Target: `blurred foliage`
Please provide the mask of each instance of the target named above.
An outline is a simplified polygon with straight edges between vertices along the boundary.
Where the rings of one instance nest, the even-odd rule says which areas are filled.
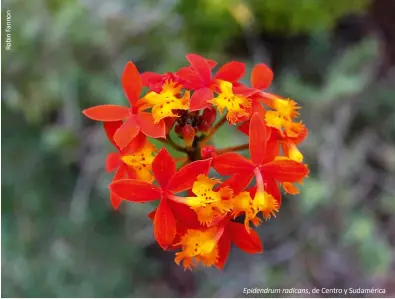
[[[303,106],[302,115],[310,131],[309,138],[302,148],[312,176],[301,187],[301,196],[294,198],[285,197],[281,213],[258,231],[265,242],[265,254],[253,257],[234,250],[223,273],[213,270],[196,271],[196,290],[191,284],[189,296],[224,297],[241,295],[244,287],[268,286],[272,288],[355,287],[384,287],[394,275],[395,175],[395,116],[393,78],[377,75],[378,64],[382,63],[381,38],[377,33],[351,45],[339,45],[333,37],[333,29],[341,17],[353,14],[366,16],[369,2],[364,0],[298,1],[276,0],[257,1],[181,0],[136,1],[72,0],[39,0],[33,1],[9,0],[3,2],[3,9],[12,9],[12,52],[3,52],[2,137],[2,296],[17,297],[149,297],[186,295],[173,284],[189,285],[183,280],[190,276],[181,269],[177,272],[166,262],[173,254],[157,257],[148,256],[146,247],[153,241],[150,221],[146,217],[153,205],[124,204],[119,212],[112,212],[109,201],[107,185],[111,177],[103,168],[105,156],[111,149],[99,125],[83,118],[80,109],[102,103],[127,104],[120,85],[120,75],[127,60],[134,60],[140,69],[161,72],[173,70],[186,63],[184,56],[186,52],[198,52],[220,61],[236,58],[225,50],[238,47],[239,40],[251,38],[245,31],[248,26],[236,22],[233,9],[242,3],[248,9],[241,18],[252,16],[253,39],[261,39],[266,50],[265,35],[287,40],[289,36],[302,35],[305,42],[298,48],[290,41],[283,45],[288,57],[281,61],[271,90],[295,99]],[[241,144],[246,137],[225,125],[214,141],[216,146]],[[250,70],[254,61],[249,53],[242,54]]]
[[[267,32],[289,35],[304,33],[321,32],[332,28],[340,17],[352,13],[363,13],[369,4],[369,0],[351,0],[347,1],[337,0],[328,1],[324,0],[300,0],[296,1],[290,5],[290,0],[279,0],[275,1],[255,0],[246,1],[234,0],[203,0],[199,1],[181,1],[177,9],[184,21],[184,25],[182,29],[183,35],[196,51],[212,52],[218,52],[230,39],[243,34],[242,28],[234,21],[234,12],[242,9],[240,4],[246,7],[250,12],[256,27]],[[197,32],[204,32],[204,34],[194,34]],[[248,14],[248,10],[243,13]]]

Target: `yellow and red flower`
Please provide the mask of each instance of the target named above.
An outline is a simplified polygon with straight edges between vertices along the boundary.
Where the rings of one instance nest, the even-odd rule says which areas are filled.
[[[106,160],[106,171],[115,173],[109,186],[111,203],[116,210],[122,202],[140,203],[158,201],[158,205],[148,216],[153,222],[154,236],[159,246],[166,250],[177,250],[174,261],[186,269],[192,269],[198,265],[223,269],[233,244],[249,254],[261,253],[263,248],[259,235],[250,226],[256,227],[280,213],[282,198],[280,187],[288,194],[299,194],[296,184],[301,184],[310,172],[298,147],[307,137],[307,127],[298,120],[300,107],[294,100],[284,98],[265,91],[273,81],[273,73],[269,67],[262,63],[255,66],[251,73],[251,88],[239,82],[245,72],[245,66],[243,62],[232,61],[222,65],[215,73],[216,62],[194,54],[187,54],[188,65],[174,72],[159,74],[151,72],[140,74],[133,62],[128,62],[122,76],[122,85],[130,106],[102,105],[86,109],[82,112],[91,119],[103,122],[106,135],[117,151],[108,154]],[[248,135],[248,144],[219,148],[208,144],[222,124],[237,124],[236,129]],[[164,146],[158,153],[149,138],[155,139],[185,156],[173,158]],[[248,158],[241,155],[235,151],[249,149]],[[216,177],[209,171],[212,166],[221,177]],[[148,92],[141,95],[143,86],[148,88]],[[219,121],[215,122],[218,113],[223,116]],[[173,140],[172,130],[179,140]]]
[[[110,190],[120,197],[128,201],[135,202],[148,202],[156,200],[161,200],[155,214],[154,223],[154,235],[159,245],[164,249],[171,245],[176,235],[176,222],[175,217],[171,209],[171,202],[174,194],[191,189],[198,175],[203,174],[207,174],[209,170],[211,161],[209,160],[202,160],[193,162],[176,171],[176,163],[164,147],[155,158],[152,164],[152,170],[155,178],[159,185],[159,187],[150,183],[133,179],[124,179],[113,182],[109,185]]]
[[[142,84],[139,72],[136,67],[132,62],[128,62],[122,76],[122,83],[125,94],[131,107],[127,107],[115,105],[101,105],[85,109],[83,112],[86,116],[93,120],[106,122],[126,120],[117,130],[114,135],[115,142],[120,148],[124,148],[141,131],[146,135],[153,138],[165,138],[165,125],[164,120],[155,124],[153,116],[150,113],[141,111],[139,108],[139,100],[142,89]]]

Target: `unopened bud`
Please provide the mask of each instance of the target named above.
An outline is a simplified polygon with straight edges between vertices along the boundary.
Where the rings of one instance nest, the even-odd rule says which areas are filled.
[[[187,124],[185,125],[184,125],[182,129],[182,133],[184,140],[185,146],[188,148],[192,147],[195,135],[195,130],[191,125]]]
[[[203,132],[207,132],[211,127],[211,125],[209,124],[204,120],[203,119],[199,125],[199,130]]]
[[[213,107],[208,107],[204,109],[202,116],[203,120],[209,125],[211,126],[215,121],[216,119],[216,109]]]
[[[201,148],[201,156],[204,160],[205,159],[211,158],[216,156],[217,154],[216,150],[214,146],[205,146]]]

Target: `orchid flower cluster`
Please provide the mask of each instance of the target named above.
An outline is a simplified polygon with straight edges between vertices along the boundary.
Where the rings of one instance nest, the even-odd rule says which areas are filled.
[[[259,236],[253,228],[275,216],[281,206],[281,191],[291,194],[299,194],[298,185],[309,175],[308,167],[303,162],[303,156],[297,146],[307,137],[307,127],[298,119],[300,108],[295,101],[278,96],[266,91],[273,79],[273,71],[264,64],[255,65],[250,75],[251,87],[246,86],[239,81],[245,74],[245,63],[232,61],[223,65],[213,74],[217,62],[190,53],[186,57],[189,65],[174,72],[159,74],[151,72],[140,73],[132,62],[127,63],[122,76],[122,86],[129,103],[128,107],[116,105],[100,105],[83,110],[83,114],[93,120],[103,122],[104,129],[115,150],[106,157],[106,171],[115,173],[109,187],[112,206],[116,209],[125,201],[140,203],[159,201],[158,205],[148,216],[153,222],[154,237],[163,250],[175,250],[175,263],[183,265],[186,270],[200,265],[223,269],[233,244],[249,254],[262,253],[263,247]],[[248,144],[223,148],[216,148],[208,143],[220,127],[226,124],[248,136]],[[150,142],[153,138],[183,154],[185,158],[173,158],[164,146],[160,150]],[[249,159],[235,151],[249,150]],[[224,179],[216,178],[211,175],[213,169]],[[142,94],[144,87],[149,90]]]

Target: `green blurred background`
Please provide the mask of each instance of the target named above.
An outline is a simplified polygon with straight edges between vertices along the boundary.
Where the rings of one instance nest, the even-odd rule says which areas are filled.
[[[395,37],[395,0],[252,0],[243,2],[228,0],[33,0],[7,0],[2,5],[3,27],[7,8],[12,11],[12,51],[2,51],[2,297],[162,297],[183,296],[230,297],[241,296],[244,287],[275,288],[328,288],[369,287],[387,288],[387,295],[395,296]],[[100,125],[84,118],[80,110],[90,106],[106,103],[126,104],[119,79],[126,61],[133,60],[142,71],[170,72],[187,63],[184,55],[193,51],[222,63],[232,59],[244,61],[250,70],[254,63],[263,62],[275,69],[275,79],[271,91],[294,98],[302,107],[302,118],[310,130],[309,139],[301,146],[312,172],[297,197],[285,197],[279,216],[258,229],[265,246],[265,254],[253,256],[234,249],[223,272],[212,269],[198,269],[191,274],[174,265],[172,253],[164,253],[154,244],[151,223],[146,216],[153,206],[124,203],[118,212],[113,211],[109,202],[107,185],[112,177],[103,170],[105,156],[112,149]],[[243,136],[226,127],[213,142],[217,144],[239,145]]]

